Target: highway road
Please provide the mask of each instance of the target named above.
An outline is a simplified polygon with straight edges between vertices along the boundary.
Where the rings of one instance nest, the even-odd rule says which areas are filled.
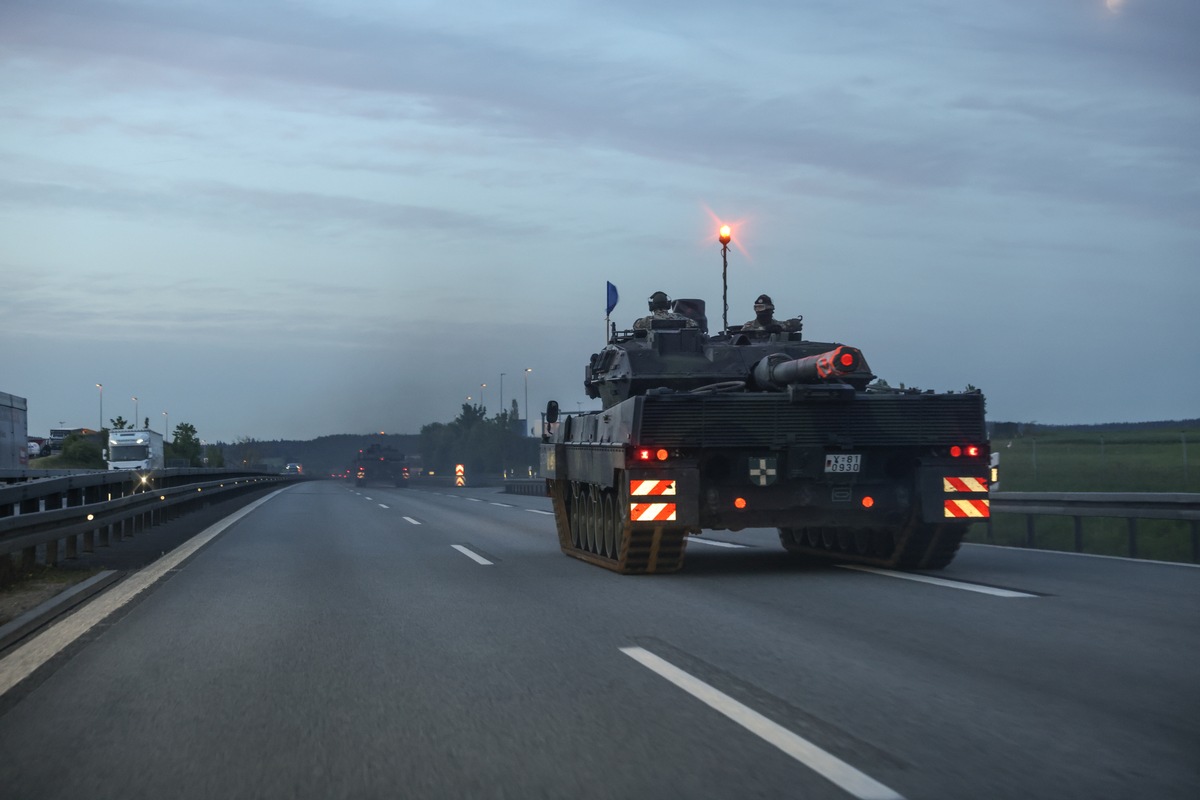
[[[130,576],[42,637],[76,624],[87,632],[0,697],[0,794],[7,798],[895,798],[1194,798],[1200,795],[1200,570],[1192,567],[967,545],[938,581],[798,562],[779,548],[773,530],[707,534],[690,542],[685,567],[675,575],[622,577],[560,554],[548,500],[488,490],[357,489],[340,482],[306,482],[272,494],[111,614],[99,604],[138,590]],[[27,657],[18,650],[0,660],[0,677]]]

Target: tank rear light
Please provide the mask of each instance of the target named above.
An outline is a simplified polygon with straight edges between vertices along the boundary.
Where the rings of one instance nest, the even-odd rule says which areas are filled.
[[[649,461],[656,460],[661,462],[668,460],[669,456],[668,450],[661,448],[657,449],[647,448],[639,448],[636,452],[636,459],[640,461]]]
[[[861,501],[862,506],[868,509],[873,507],[875,500],[870,496],[864,496]]]
[[[950,456],[956,458],[964,456],[971,458],[975,458],[980,456],[982,451],[979,445],[971,444],[966,445],[954,445],[949,448],[949,452]]]
[[[747,505],[745,498],[741,497],[737,497],[734,501],[734,507],[740,510],[745,509]]]

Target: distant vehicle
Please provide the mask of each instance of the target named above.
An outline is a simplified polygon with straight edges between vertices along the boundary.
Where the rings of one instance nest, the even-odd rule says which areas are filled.
[[[27,399],[0,391],[0,468],[9,469],[23,469],[28,465],[27,444]]]
[[[355,467],[356,486],[366,486],[369,482],[383,483],[397,487],[404,487],[409,477],[409,472],[405,464],[406,456],[394,447],[373,443],[357,452]]]
[[[29,437],[27,446],[28,456],[31,458],[40,457],[43,455],[49,455],[50,453],[48,444],[42,445],[46,440],[39,438]]]
[[[151,470],[163,468],[165,464],[163,438],[162,434],[152,430],[127,430],[118,429],[110,431],[106,459],[110,470]]]
[[[303,474],[303,468],[302,464],[295,462],[290,462],[286,464],[282,474],[290,474],[299,475]]]
[[[85,427],[75,428],[52,428],[49,432],[49,438],[44,441],[41,450],[42,456],[60,453],[67,438],[72,435],[89,436],[97,434],[95,430]]]

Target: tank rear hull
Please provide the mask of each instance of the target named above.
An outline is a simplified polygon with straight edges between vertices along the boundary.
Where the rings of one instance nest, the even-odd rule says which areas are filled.
[[[565,553],[623,573],[669,571],[681,567],[687,535],[713,530],[775,527],[786,550],[810,556],[900,568],[939,568],[950,562],[970,523],[988,516],[987,484],[988,466],[983,398],[980,394],[872,393],[843,386],[791,387],[788,392],[670,393],[635,396],[603,411],[566,418],[543,448],[542,467],[554,502],[560,542]]]

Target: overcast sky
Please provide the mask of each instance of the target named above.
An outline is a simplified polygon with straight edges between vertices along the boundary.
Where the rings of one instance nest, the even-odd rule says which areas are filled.
[[[581,388],[587,356],[604,345],[605,281],[621,291],[613,321],[628,328],[654,290],[707,300],[710,322],[721,320],[720,220],[735,225],[728,274],[731,324],[750,319],[755,295],[771,293],[780,315],[803,314],[807,338],[855,344],[887,381],[941,390],[982,387],[992,420],[1071,424],[1200,417],[1200,4],[1193,0],[911,0],[907,2],[454,2],[174,0],[0,0],[0,390],[28,398],[31,436],[62,424],[88,426],[136,411],[156,428],[189,421],[207,441],[417,431],[424,423],[451,420],[469,395],[492,413],[528,396],[534,419],[549,398],[568,409],[596,407]]]

